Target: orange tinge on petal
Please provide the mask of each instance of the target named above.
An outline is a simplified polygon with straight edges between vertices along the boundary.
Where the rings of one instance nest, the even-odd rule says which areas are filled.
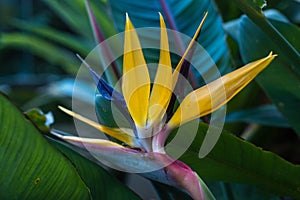
[[[266,68],[269,64],[276,56],[271,53],[268,56],[264,58],[250,63],[230,73],[229,73],[214,81],[192,92],[186,96],[168,123],[169,128],[174,128],[194,119],[207,115],[213,112],[225,104],[230,100],[258,75],[262,70]]]

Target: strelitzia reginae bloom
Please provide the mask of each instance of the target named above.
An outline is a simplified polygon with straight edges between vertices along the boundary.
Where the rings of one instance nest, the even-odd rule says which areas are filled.
[[[126,19],[124,42],[123,68],[122,87],[122,92],[118,94],[119,98],[124,102],[134,124],[133,129],[123,128],[112,128],[101,125],[82,116],[64,108],[59,107],[65,112],[76,118],[85,122],[114,138],[127,145],[123,145],[108,140],[91,138],[85,138],[74,136],[66,136],[55,133],[60,138],[80,147],[85,147],[101,156],[107,162],[121,170],[129,172],[142,171],[149,171],[153,168],[157,169],[155,179],[161,182],[183,189],[194,199],[212,199],[214,198],[205,185],[194,171],[184,163],[169,156],[164,150],[165,143],[171,131],[185,123],[203,116],[210,114],[225,104],[247,85],[252,80],[276,57],[271,53],[266,57],[248,64],[200,88],[193,91],[187,95],[167,122],[165,119],[166,110],[170,102],[171,96],[178,79],[178,74],[184,60],[194,41],[199,33],[204,20],[201,23],[195,35],[183,56],[174,70],[172,68],[169,50],[168,38],[166,26],[162,16],[160,14],[160,41],[161,51],[155,79],[151,89],[150,77],[141,47],[137,33],[127,14]],[[220,90],[225,91],[225,98],[219,97]],[[211,103],[211,96],[217,97],[214,104]]]

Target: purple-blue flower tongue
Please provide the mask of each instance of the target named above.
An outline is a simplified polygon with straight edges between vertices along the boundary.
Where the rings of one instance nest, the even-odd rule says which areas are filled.
[[[110,86],[106,81],[97,74],[81,56],[77,54],[77,56],[82,62],[87,69],[88,69],[91,76],[94,82],[97,86],[97,89],[99,93],[96,97],[96,101],[99,101],[99,99],[103,99],[102,104],[104,101],[107,105],[113,103],[116,107],[122,114],[127,121],[128,121],[131,126],[132,129],[135,130],[135,126],[131,117],[128,111],[123,95]],[[110,108],[112,105],[103,106],[105,107]],[[102,124],[106,124],[100,120],[98,115],[98,118],[101,122]],[[96,106],[96,112],[98,108]],[[110,117],[113,118],[113,116]]]
[[[77,56],[88,70],[94,82],[97,86],[98,91],[102,96],[108,100],[113,101],[111,100],[118,101],[121,103],[124,103],[124,106],[126,106],[123,95],[110,86],[107,82],[94,71],[91,67],[80,55],[76,54]]]

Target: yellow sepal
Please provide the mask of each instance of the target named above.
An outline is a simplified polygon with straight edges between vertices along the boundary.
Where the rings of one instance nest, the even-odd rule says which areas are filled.
[[[156,75],[152,89],[150,98],[149,107],[149,120],[150,124],[152,124],[162,120],[162,118],[166,110],[172,94],[172,68],[170,56],[168,38],[166,26],[163,17],[159,12],[160,18],[160,57]]]
[[[250,63],[230,73],[229,73],[214,81],[192,92],[186,96],[168,123],[168,126],[173,128],[192,120],[209,114],[213,112],[228,102],[264,69],[268,66],[268,64],[276,57],[271,52],[268,56],[264,58]]]
[[[172,76],[173,82],[173,88],[175,87],[177,82],[180,71],[181,68],[183,63],[193,46],[200,33],[204,23],[207,17],[208,13],[209,12],[205,12],[204,16],[197,29],[192,39],[189,44],[180,60],[177,65],[173,73],[173,78]]]
[[[98,145],[104,147],[114,147],[125,148],[123,146],[111,141],[103,139],[87,138],[78,137],[74,136],[66,136],[55,134],[53,135],[57,135],[56,136],[71,143],[76,143],[89,144]]]
[[[126,20],[124,42],[123,69],[122,84],[122,92],[127,106],[130,114],[133,119],[135,123],[138,127],[143,127],[146,125],[148,113],[148,109],[150,90],[150,79],[148,69],[144,57],[137,33],[129,18],[126,13]]]
[[[60,109],[67,114],[89,125],[114,138],[118,139],[118,140],[127,144],[131,146],[134,146],[134,139],[133,132],[131,129],[125,128],[121,129],[108,127],[98,124],[98,123],[84,117],[78,114],[63,107],[59,106],[58,105],[59,109]]]

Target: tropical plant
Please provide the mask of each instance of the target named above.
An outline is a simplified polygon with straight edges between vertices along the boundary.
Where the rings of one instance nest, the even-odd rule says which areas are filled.
[[[71,1],[43,0],[69,28],[62,30],[26,21],[14,20],[9,25],[24,32],[3,32],[0,38],[1,52],[7,51],[8,47],[23,48],[64,70],[63,81],[56,81],[42,87],[37,96],[25,105],[26,109],[36,106],[46,109],[48,104],[62,104],[70,108],[70,101],[61,100],[71,98],[86,105],[95,105],[98,123],[60,106],[63,111],[108,135],[110,140],[99,139],[91,129],[84,128],[91,138],[80,137],[58,130],[57,122],[66,120],[66,116],[54,110],[54,114],[45,114],[36,108],[23,114],[4,94],[0,94],[0,169],[2,173],[0,180],[0,199],[38,198],[57,199],[132,199],[148,198],[141,191],[141,187],[127,188],[128,180],[133,172],[145,172],[140,175],[150,180],[157,198],[170,199],[277,199],[281,196],[288,196],[296,199],[300,198],[300,166],[287,161],[275,153],[263,150],[252,143],[262,146],[276,136],[287,137],[279,132],[294,136],[297,142],[289,143],[293,155],[299,155],[299,120],[297,116],[300,107],[299,78],[299,28],[295,24],[300,22],[289,13],[290,20],[277,10],[261,11],[266,5],[264,1],[236,0],[227,5],[237,5],[245,15],[224,24],[213,1],[207,0],[132,2],[123,0],[90,2],[81,0]],[[114,50],[102,41],[124,30],[124,42],[118,42],[119,47],[124,45],[124,55],[112,62],[108,70],[100,76],[92,68],[91,59],[75,59],[74,52],[84,57],[100,42],[105,51],[100,57],[104,59],[113,55]],[[228,106],[225,128],[237,135],[224,130],[211,150],[206,144],[215,115],[208,116],[232,99]],[[180,133],[179,129],[189,130],[196,123],[197,130],[194,138],[178,159],[171,156],[173,151],[184,147],[181,142],[170,148],[164,148]],[[185,98],[176,100],[172,92],[180,88],[177,80],[180,75],[187,78],[192,88]],[[91,75],[92,83],[85,80],[64,79],[66,74],[75,74],[80,60]],[[215,75],[214,66],[205,57],[197,58],[196,40],[208,53],[216,64],[222,76]],[[147,63],[158,63],[155,81],[151,84]],[[159,44],[161,50],[140,48],[145,40]],[[139,32],[140,27],[158,27],[155,34],[144,35]],[[176,36],[166,27],[183,33],[194,39],[188,41]],[[78,93],[68,90],[57,90],[73,83]],[[98,160],[99,156],[109,166],[125,172],[119,172],[105,166]],[[300,159],[292,159],[281,152],[271,149],[298,164]],[[200,23],[204,11],[208,11],[205,23]],[[0,88],[14,98],[13,90]],[[175,47],[181,56],[168,52]],[[203,149],[208,149],[206,156],[198,156]],[[234,67],[243,63],[250,63],[233,71]],[[128,125],[120,127],[118,122],[119,118]],[[195,57],[193,64],[185,61]],[[286,5],[291,5],[295,1],[285,1]],[[222,3],[217,1],[223,14]],[[136,29],[131,22],[125,13],[129,15]],[[254,79],[258,84],[249,83]],[[122,76],[122,84],[117,82]],[[59,91],[54,96],[53,91]]]

